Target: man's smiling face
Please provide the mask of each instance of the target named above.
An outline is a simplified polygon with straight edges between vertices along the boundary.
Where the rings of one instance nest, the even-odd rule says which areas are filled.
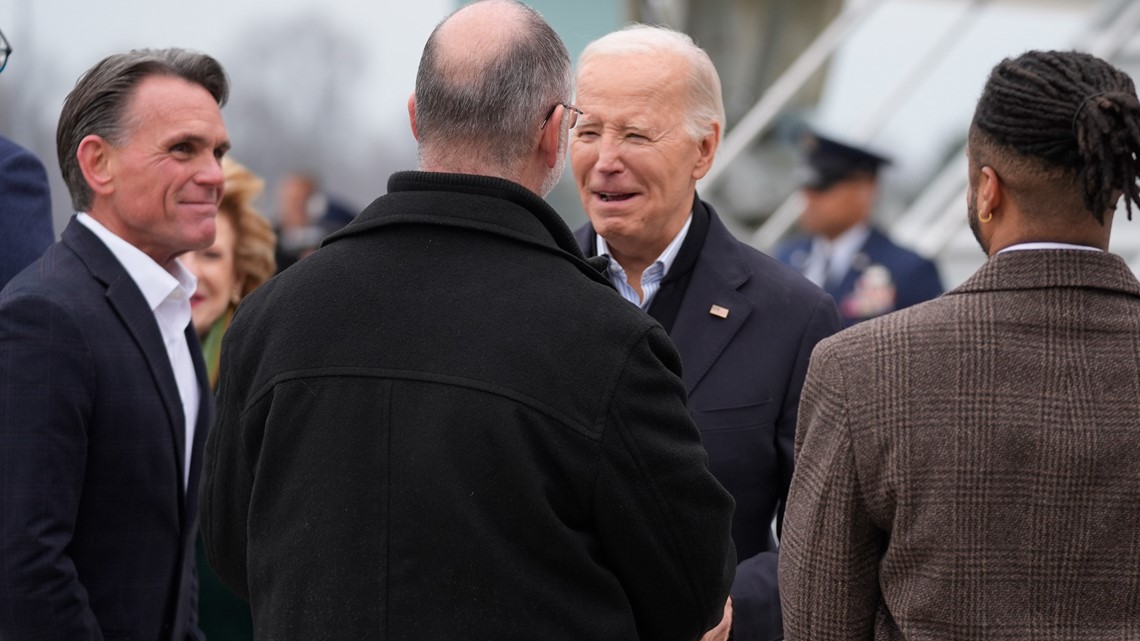
[[[702,141],[693,138],[685,123],[688,116],[686,61],[676,55],[629,54],[598,54],[587,59],[579,70],[576,101],[584,113],[571,135],[571,164],[583,206],[595,230],[611,245],[633,244],[664,249],[684,224],[692,208],[696,182],[710,166]]]

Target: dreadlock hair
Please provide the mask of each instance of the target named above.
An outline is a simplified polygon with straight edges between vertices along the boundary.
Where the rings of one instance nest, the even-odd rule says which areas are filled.
[[[987,148],[1019,166],[1036,166],[1038,176],[1063,177],[1078,186],[1084,207],[1103,225],[1105,213],[1124,194],[1130,221],[1133,203],[1140,207],[1140,189],[1137,184],[1140,167],[1140,105],[1133,82],[1128,75],[1102,59],[1076,51],[1031,51],[1014,58],[1006,58],[993,69],[979,100],[971,128],[971,145]],[[1008,158],[1010,151],[1021,158]]]

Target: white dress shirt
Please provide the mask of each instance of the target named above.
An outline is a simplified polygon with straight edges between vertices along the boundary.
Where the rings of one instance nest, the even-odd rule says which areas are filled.
[[[1028,242],[1013,245],[999,250],[998,254],[1009,251],[1032,250],[1047,249],[1069,249],[1093,251],[1104,251],[1094,247],[1054,242]]]
[[[153,313],[165,345],[167,355],[174,373],[185,418],[183,489],[187,488],[200,396],[198,382],[185,333],[191,321],[190,299],[196,289],[197,279],[176,259],[165,269],[142,251],[116,235],[88,214],[80,212],[77,217],[78,222],[88,228],[104,243],[138,287]]]
[[[641,282],[643,295],[639,297],[637,292],[628,282],[628,275],[610,252],[604,239],[599,233],[596,240],[596,255],[607,257],[609,264],[606,274],[622,296],[627,300],[637,305],[643,310],[648,310],[654,296],[660,288],[661,282],[670,269],[678,254],[692,222],[691,212],[683,227],[658,258],[643,272]]]

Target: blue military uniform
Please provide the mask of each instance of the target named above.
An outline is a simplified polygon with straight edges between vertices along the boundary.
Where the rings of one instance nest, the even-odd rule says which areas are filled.
[[[866,241],[855,255],[848,270],[842,278],[829,279],[822,287],[834,299],[847,326],[937,297],[944,291],[937,269],[933,262],[892,242],[888,237],[872,227]],[[776,258],[803,273],[811,254],[811,237],[801,237],[780,246],[775,252]]]
[[[782,243],[774,252],[776,258],[812,279],[833,297],[847,326],[937,297],[944,291],[936,266],[928,259],[891,241],[887,235],[866,223],[860,223],[831,240],[821,237],[803,236]],[[801,186],[808,190],[825,191],[842,181],[856,177],[874,177],[881,166],[890,163],[889,158],[809,132],[804,140],[806,162],[800,171]],[[846,251],[837,251],[841,245]]]

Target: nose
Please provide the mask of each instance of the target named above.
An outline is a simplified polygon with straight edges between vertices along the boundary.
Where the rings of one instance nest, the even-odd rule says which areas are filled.
[[[603,136],[598,142],[597,150],[598,158],[595,164],[595,169],[600,172],[609,174],[621,172],[624,168],[624,163],[622,159],[621,145],[619,141],[610,136]]]
[[[196,179],[199,184],[215,187],[221,190],[224,186],[224,173],[222,167],[221,159],[211,154],[204,161],[202,166],[196,175]]]

